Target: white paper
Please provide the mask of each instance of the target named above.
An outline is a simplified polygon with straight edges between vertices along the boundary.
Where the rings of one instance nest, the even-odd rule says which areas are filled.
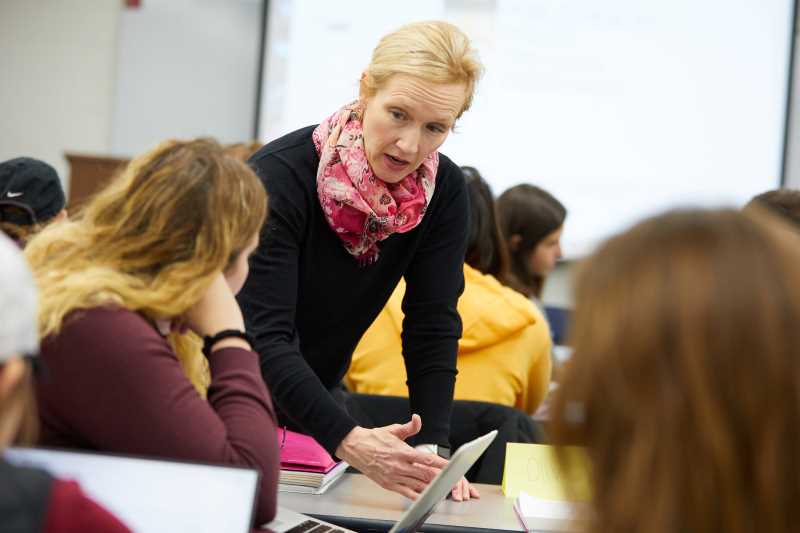
[[[554,520],[574,520],[580,517],[578,515],[579,507],[583,504],[579,504],[572,502],[540,499],[532,496],[523,491],[518,496],[518,503],[520,512],[524,517],[549,519]]]

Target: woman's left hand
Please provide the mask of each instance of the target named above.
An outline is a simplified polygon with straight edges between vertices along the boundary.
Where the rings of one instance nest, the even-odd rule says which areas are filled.
[[[472,498],[479,499],[480,497],[479,491],[464,478],[462,477],[453,488],[451,492],[452,499],[455,501],[466,501]]]

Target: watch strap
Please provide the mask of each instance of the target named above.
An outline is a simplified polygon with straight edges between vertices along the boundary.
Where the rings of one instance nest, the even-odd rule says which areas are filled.
[[[207,359],[209,357],[212,348],[217,342],[226,338],[240,338],[246,341],[252,348],[253,342],[250,336],[245,331],[230,329],[225,329],[211,336],[203,336],[203,345],[202,352]]]

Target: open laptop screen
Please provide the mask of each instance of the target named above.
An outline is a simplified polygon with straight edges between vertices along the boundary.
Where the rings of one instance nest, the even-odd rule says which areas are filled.
[[[461,446],[452,457],[447,465],[426,488],[390,531],[390,533],[413,533],[424,523],[440,502],[444,500],[457,481],[461,479],[488,447],[497,435],[498,431],[494,430]]]
[[[103,505],[136,532],[186,531],[216,533],[242,533],[250,531],[259,477],[257,471],[247,468],[135,458],[120,456],[45,449],[11,448],[4,453],[8,463],[42,468],[58,478],[76,480],[88,495]]]

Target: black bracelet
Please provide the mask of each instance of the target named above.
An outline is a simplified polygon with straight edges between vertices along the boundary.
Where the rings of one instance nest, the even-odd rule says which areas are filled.
[[[253,345],[253,342],[250,336],[244,331],[239,330],[227,329],[219,332],[212,336],[203,336],[203,345],[202,352],[207,359],[211,352],[211,347],[219,341],[226,338],[240,338],[248,342],[252,349]]]

